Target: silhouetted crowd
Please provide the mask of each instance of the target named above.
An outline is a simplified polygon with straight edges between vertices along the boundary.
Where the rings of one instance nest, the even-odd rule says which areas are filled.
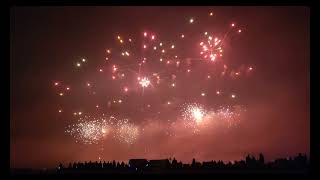
[[[208,172],[223,171],[236,170],[243,171],[248,170],[252,171],[263,170],[290,170],[294,171],[299,170],[307,170],[309,165],[308,156],[300,154],[295,157],[277,159],[271,162],[265,163],[264,157],[261,153],[258,158],[251,155],[247,155],[247,157],[243,160],[225,163],[222,161],[197,162],[194,158],[191,164],[184,164],[180,161],[179,163],[175,158],[173,160],[169,159],[158,160],[134,159],[130,159],[128,164],[121,162],[100,162],[83,162],[85,163],[78,162],[70,163],[65,168],[61,163],[57,168],[59,172],[67,172],[96,171],[111,172],[185,172],[185,170],[189,172]]]

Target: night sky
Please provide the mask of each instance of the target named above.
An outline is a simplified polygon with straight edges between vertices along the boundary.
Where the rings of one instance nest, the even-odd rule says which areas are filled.
[[[193,157],[200,161],[219,160],[229,161],[242,159],[248,152],[253,154],[264,153],[267,160],[295,155],[300,152],[309,154],[310,148],[310,72],[309,68],[310,56],[310,13],[308,7],[13,7],[11,11],[10,20],[11,106],[10,133],[10,167],[30,167],[35,168],[54,167],[60,162],[112,160],[126,161],[131,158],[159,159],[173,157],[189,164]],[[217,58],[213,59],[203,56],[209,51],[203,50],[202,42],[206,43],[210,35],[224,51],[217,50]],[[91,131],[72,131],[80,122],[84,124],[94,122]],[[109,122],[110,116],[117,118],[112,120],[116,125],[100,126],[103,119]],[[147,78],[150,82],[143,85],[142,78]]]

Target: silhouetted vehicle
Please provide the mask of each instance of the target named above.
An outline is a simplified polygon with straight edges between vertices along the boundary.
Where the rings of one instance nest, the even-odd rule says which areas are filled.
[[[166,170],[168,170],[170,167],[170,163],[168,159],[164,159],[160,160],[150,160],[148,164],[147,169],[149,171],[156,172],[160,172]]]
[[[130,159],[129,162],[129,168],[132,170],[138,171],[139,172],[143,170],[147,167],[148,163],[149,162],[145,159]]]

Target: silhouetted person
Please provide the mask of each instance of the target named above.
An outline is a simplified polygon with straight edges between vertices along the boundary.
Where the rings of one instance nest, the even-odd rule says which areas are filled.
[[[231,168],[232,167],[232,163],[229,161],[226,165],[227,168]]]
[[[78,169],[83,169],[83,164],[80,162],[78,162],[76,166],[77,166]]]
[[[249,163],[251,160],[251,158],[249,154],[248,154],[246,158],[246,164],[250,164]]]
[[[252,168],[255,166],[255,161],[256,161],[254,156],[252,156],[252,157],[248,154],[246,158],[246,163],[247,167]]]
[[[77,168],[77,166],[75,162],[74,161],[72,168],[75,169]]]
[[[295,161],[294,165],[295,163],[297,168],[302,168],[307,166],[307,159],[306,155],[302,155],[300,152],[297,157],[294,158],[294,163]]]
[[[192,161],[191,167],[195,167],[196,166],[196,162],[194,157]]]
[[[255,167],[259,168],[261,168],[259,169],[264,168],[265,164],[264,165],[265,162],[264,157],[262,153],[260,153],[259,156],[258,160],[255,162]]]
[[[262,153],[260,153],[259,156],[259,163],[263,165],[264,163],[264,157]]]
[[[112,163],[112,168],[115,169],[116,167],[116,163],[114,159]]]
[[[58,170],[62,171],[64,168],[62,164],[60,163],[58,167]]]
[[[175,169],[177,168],[177,160],[175,158],[172,160],[171,167]]]

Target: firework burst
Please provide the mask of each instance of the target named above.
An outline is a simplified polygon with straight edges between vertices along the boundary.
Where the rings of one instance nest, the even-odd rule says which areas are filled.
[[[188,128],[192,128],[195,131],[199,131],[199,127],[203,122],[207,114],[207,112],[202,105],[195,103],[185,105],[182,109],[182,116],[184,121],[184,125]]]
[[[205,40],[200,42],[201,49],[200,54],[202,58],[209,60],[214,61],[219,57],[221,57],[223,52],[222,45],[222,41],[217,37],[215,37],[204,35],[208,38]]]
[[[143,78],[139,81],[139,83],[143,88],[145,87],[148,87],[150,84],[150,80],[148,78],[145,77]]]
[[[111,129],[111,127],[107,120],[103,118],[99,119],[91,119],[90,117],[86,116],[84,118],[80,118],[77,123],[68,126],[66,132],[74,138],[75,138],[77,143],[78,142],[85,144],[97,144],[108,135]]]
[[[233,127],[239,124],[240,122],[240,116],[244,110],[245,112],[246,110],[240,106],[235,106],[233,107],[222,107],[217,110],[213,113],[213,119],[215,118],[220,120],[224,123],[229,127]]]
[[[117,124],[116,125],[117,128],[114,137],[121,142],[131,145],[132,144],[137,140],[139,133],[139,128],[135,125],[131,123],[130,123],[128,119],[124,119],[122,120],[118,120]]]

